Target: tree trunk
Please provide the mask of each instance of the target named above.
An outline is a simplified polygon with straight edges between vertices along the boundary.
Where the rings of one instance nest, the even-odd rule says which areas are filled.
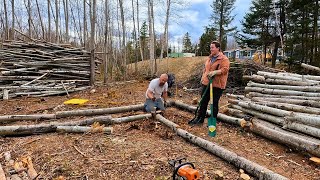
[[[286,103],[299,105],[306,106],[311,106],[316,108],[320,108],[320,106],[319,101],[312,100],[296,99],[280,98],[265,98],[253,97],[252,100],[255,101],[268,101],[275,102]]]
[[[291,146],[301,151],[306,151],[310,153],[319,157],[320,155],[320,146],[319,148],[320,141],[317,139],[308,137],[291,132],[286,131],[279,128],[278,127],[266,122],[257,119],[253,119],[252,122],[251,131],[264,137],[277,142]]]
[[[47,37],[47,41],[51,42],[51,17],[50,8],[51,10],[50,5],[50,1],[52,0],[47,0],[47,6],[48,10],[47,8],[48,20],[48,30],[47,34],[48,32]]]
[[[96,16],[96,0],[90,0],[90,5],[91,3],[90,10],[90,15],[91,29],[90,46],[91,55],[90,66],[90,85],[93,86],[95,82],[95,48],[95,34]]]
[[[155,45],[154,40],[154,23],[153,6],[153,0],[148,0],[148,11],[149,29],[149,36],[150,54],[150,65],[151,75],[154,75],[156,72],[156,60],[154,54],[155,47],[153,46]]]
[[[320,97],[310,97],[298,96],[294,96],[278,95],[274,95],[264,94],[253,92],[249,92],[246,96],[250,98],[257,97],[273,98],[279,98],[294,99],[307,100],[311,100],[320,101]]]
[[[108,48],[109,42],[108,43],[109,26],[110,15],[109,12],[109,4],[107,0],[105,2],[105,24],[104,45],[104,56],[105,58],[103,64],[104,62],[104,70],[103,83],[106,85],[108,81],[108,71],[109,55],[109,46]]]
[[[65,26],[65,42],[69,42],[69,15],[68,0],[63,0],[64,10]]]
[[[320,68],[318,67],[313,66],[303,63],[301,63],[301,66],[306,69],[308,70],[317,71],[315,72],[320,72]]]
[[[124,72],[123,77],[124,75],[124,81],[126,78],[127,70],[126,72],[127,59],[126,42],[125,36],[126,38],[126,32],[124,16],[123,1],[121,0],[119,0],[120,14],[121,18],[122,34],[122,46],[121,44],[123,51],[123,58],[122,67]]]
[[[14,4],[15,0],[11,0],[12,4],[12,19],[11,34],[11,39],[14,40],[15,40],[15,2]]]
[[[83,46],[86,50],[87,44],[86,46],[87,42],[86,40],[87,36],[87,22],[86,15],[87,17],[86,11],[87,13],[86,6],[86,0],[83,0],[83,10],[84,8],[83,13],[83,27],[84,25],[83,30]]]
[[[4,5],[4,10],[5,24],[4,31],[5,37],[4,35],[5,39],[9,39],[9,31],[8,27],[9,29],[8,16],[7,5],[6,1],[8,0],[5,0],[3,1]]]
[[[137,50],[138,46],[137,43],[138,45],[137,32],[136,26],[135,15],[135,11],[134,6],[135,8],[134,0],[130,1],[132,2],[132,15],[133,25],[134,41],[134,45],[135,49],[134,47],[135,61],[135,71],[136,75],[138,71],[138,65],[137,67],[138,59]]]
[[[254,87],[247,87],[249,86],[245,87],[245,91],[248,92],[257,92],[266,94],[277,95],[283,95],[298,96],[315,97],[320,97],[320,93],[305,92],[290,90],[271,89],[266,88]]]
[[[56,25],[55,30],[56,32],[55,33],[56,37],[55,35],[55,42],[58,43],[59,43],[59,0],[55,0],[55,12],[56,16],[55,21],[55,27]]]
[[[271,89],[275,89],[288,90],[299,91],[316,92],[320,92],[320,86],[296,86],[280,85],[275,85],[263,84],[251,82],[250,82],[246,85],[250,87],[255,87]]]
[[[137,12],[137,27],[138,31],[139,43],[140,57],[141,55],[141,61],[144,61],[144,55],[143,51],[142,42],[140,34],[140,28],[139,23],[140,25],[139,20],[139,0],[137,0],[136,6]]]
[[[42,17],[40,12],[40,8],[39,5],[38,0],[36,0],[36,4],[39,18],[42,32],[42,39],[45,39],[45,29],[43,23]]]
[[[280,36],[278,36],[277,38],[276,36],[275,43],[275,44],[272,57],[272,68],[275,68],[277,56],[278,55],[278,51],[280,40]]]
[[[243,169],[253,175],[261,179],[269,180],[274,179],[288,179],[286,178],[273,172],[266,168],[259,165],[240,156],[235,153],[223,148],[212,142],[206,140],[202,138],[196,136],[182,129],[180,129],[178,125],[166,119],[160,115],[159,114],[155,116],[159,121],[171,128],[176,134],[184,138],[190,142],[201,147],[211,153],[231,163],[237,167]]]

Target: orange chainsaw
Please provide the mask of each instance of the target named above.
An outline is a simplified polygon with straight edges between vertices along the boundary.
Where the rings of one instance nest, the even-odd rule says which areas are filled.
[[[179,158],[181,159],[171,160],[170,159],[169,164],[174,168],[173,175],[173,180],[199,180],[200,177],[199,172],[200,171],[196,170],[194,164],[190,162],[186,162],[186,158]]]

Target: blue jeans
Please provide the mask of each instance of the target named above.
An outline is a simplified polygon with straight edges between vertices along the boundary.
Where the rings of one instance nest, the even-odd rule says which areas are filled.
[[[164,104],[162,99],[160,98],[159,98],[154,101],[151,101],[153,100],[148,98],[145,103],[144,106],[146,112],[151,112],[153,110],[165,110]]]

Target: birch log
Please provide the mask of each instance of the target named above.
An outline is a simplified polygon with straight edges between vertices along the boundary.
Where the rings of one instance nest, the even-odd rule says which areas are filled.
[[[96,129],[91,127],[75,126],[57,126],[57,127],[56,131],[58,132],[69,133],[87,133],[92,132],[96,133],[101,132],[105,134],[111,134],[113,132],[113,128],[111,127],[107,127]]]
[[[277,179],[278,180],[287,179],[287,178],[268,169],[258,164],[246,159],[245,158],[238,155],[237,154],[217,145],[217,144],[196,136],[182,129],[180,129],[178,125],[167,119],[158,114],[156,117],[159,121],[171,128],[177,135],[182,137],[189,141],[190,142],[201,147],[211,153],[223,159],[239,168],[243,169],[247,172],[248,172],[252,175],[256,176],[258,179],[271,180]]]
[[[320,129],[315,127],[310,126],[299,123],[294,122],[290,121],[286,121],[285,125],[282,127],[285,129],[289,129],[305,133],[305,134],[313,136],[320,139]]]
[[[245,91],[248,92],[258,92],[266,94],[277,95],[282,95],[299,96],[316,97],[320,97],[320,93],[303,92],[299,91],[289,90],[271,89],[266,88],[254,87],[247,87],[249,86],[245,87]]]
[[[253,81],[257,82],[264,83],[266,82],[266,78],[265,80],[264,76],[254,75],[256,74],[249,76],[245,75],[242,77],[243,79],[249,81]]]
[[[305,151],[312,154],[317,156],[320,157],[320,140],[313,138],[308,137],[291,132],[286,131],[281,129],[276,126],[266,122],[257,119],[253,119],[252,122],[251,131],[264,137],[274,141],[294,147],[302,151]]]
[[[320,82],[317,77],[316,80],[306,79],[311,76],[299,75],[293,75],[282,73],[272,73],[268,72],[258,71],[257,74],[266,77],[264,78],[281,79],[286,80],[301,81],[313,83],[320,83]]]
[[[253,82],[249,82],[247,85],[247,86],[252,87],[257,87],[271,89],[289,90],[299,91],[312,92],[320,92],[320,86],[296,86],[280,85],[274,85],[262,84]]]
[[[294,96],[278,95],[273,95],[265,94],[254,92],[248,92],[250,93],[246,94],[246,97],[250,98],[257,97],[261,97],[276,98],[293,99],[310,100],[320,101],[320,97],[312,97],[298,96]]]
[[[306,69],[315,71],[320,72],[320,68],[318,67],[313,66],[303,63],[301,63],[301,66]]]
[[[293,104],[305,106],[309,106],[317,108],[320,108],[320,102],[317,100],[311,100],[297,99],[281,98],[267,98],[253,97],[252,100],[255,101],[267,101],[283,103]]]
[[[239,125],[242,127],[244,127],[247,123],[244,119],[236,118],[229,116],[226,115],[221,113],[218,113],[217,117],[218,119],[219,120],[223,122]],[[195,112],[197,108],[198,107],[191,106],[182,102],[178,101],[175,101],[174,105],[178,108],[184,109],[189,111],[190,112]],[[210,113],[210,111],[207,111],[207,115],[211,114]]]
[[[300,81],[288,80],[276,79],[272,78],[268,78],[264,80],[266,81],[264,82],[271,84],[289,85],[296,86],[306,86],[319,85],[320,83],[316,83],[308,82]],[[258,82],[260,81],[255,81]]]

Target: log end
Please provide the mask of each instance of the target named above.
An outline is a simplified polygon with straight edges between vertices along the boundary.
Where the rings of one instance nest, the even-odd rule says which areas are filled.
[[[320,165],[320,158],[316,157],[312,157],[308,160],[310,160],[318,165]]]

